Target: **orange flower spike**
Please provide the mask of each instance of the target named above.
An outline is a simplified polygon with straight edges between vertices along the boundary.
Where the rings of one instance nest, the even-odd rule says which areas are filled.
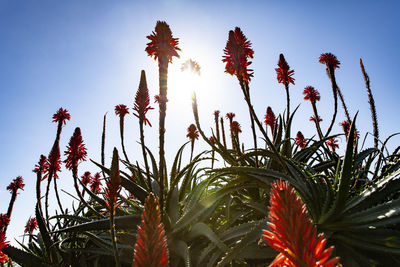
[[[6,241],[5,233],[2,229],[0,232],[0,263],[6,263],[8,260],[8,258],[6,254],[4,254],[3,249],[7,247],[8,247],[8,241]]]
[[[271,191],[269,219],[268,226],[270,230],[263,230],[263,237],[271,247],[280,252],[270,266],[313,266],[328,267],[337,266],[339,262],[339,257],[331,258],[334,247],[330,247],[325,249],[326,241],[323,234],[317,235],[317,231],[308,214],[305,206],[297,196],[296,191],[290,186],[288,182],[278,181],[273,184]]]
[[[142,216],[142,221],[140,226],[138,226],[137,239],[134,249],[134,260],[133,267],[169,267],[169,254],[167,245],[167,241],[163,225],[161,222],[160,209],[157,196],[156,198],[153,193],[150,193],[145,202],[144,210]]]

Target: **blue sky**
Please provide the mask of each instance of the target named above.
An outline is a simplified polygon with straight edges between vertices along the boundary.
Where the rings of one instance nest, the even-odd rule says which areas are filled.
[[[317,105],[324,120],[322,127],[326,129],[333,107],[331,88],[323,66],[317,62],[320,53],[333,52],[341,62],[341,67],[337,72],[337,80],[352,115],[359,111],[359,128],[362,137],[372,130],[367,96],[359,65],[359,57],[363,58],[375,98],[382,138],[399,130],[399,93],[397,79],[400,72],[400,61],[397,12],[400,5],[395,1],[332,1],[328,3],[319,1],[261,1],[170,1],[0,1],[0,93],[0,193],[0,212],[6,212],[10,195],[5,188],[14,177],[23,175],[27,187],[18,196],[8,233],[9,239],[23,234],[23,227],[29,216],[33,214],[35,201],[34,194],[35,175],[31,172],[41,153],[48,155],[55,136],[56,126],[50,119],[60,106],[71,111],[71,120],[63,130],[60,147],[63,152],[75,127],[81,127],[90,158],[99,161],[102,117],[108,111],[107,154],[110,158],[113,145],[119,147],[118,119],[113,112],[114,105],[125,104],[132,108],[135,93],[139,84],[140,70],[146,70],[150,93],[153,97],[158,91],[158,71],[156,62],[145,54],[146,38],[154,28],[157,19],[168,21],[175,36],[180,38],[181,58],[170,65],[169,100],[167,114],[167,158],[171,157],[186,139],[186,129],[193,120],[190,105],[190,91],[197,90],[202,125],[207,131],[212,124],[212,112],[218,108],[223,114],[234,111],[244,130],[242,141],[251,145],[248,114],[236,79],[224,73],[224,65],[221,61],[229,30],[238,25],[252,43],[256,54],[252,66],[255,74],[250,86],[256,112],[262,117],[268,105],[278,114],[285,109],[285,94],[282,85],[277,84],[274,70],[280,53],[284,54],[289,64],[295,71],[296,85],[291,87],[292,108],[301,103],[294,122],[295,131],[301,130],[307,138],[315,134],[315,129],[308,119],[312,114],[311,106],[301,99],[304,86],[313,85],[321,94],[321,101]],[[136,118],[131,115],[126,120],[126,145],[130,158],[140,160],[139,131]],[[202,68],[201,80],[191,85],[179,75],[180,63],[189,58],[198,61]],[[155,126],[146,128],[146,141],[151,148],[157,149],[157,126],[158,111],[149,111],[149,119]],[[59,182],[62,188],[73,193],[71,173],[63,169]],[[91,164],[80,164],[80,172],[97,169]],[[340,108],[337,122],[345,120]],[[397,147],[399,139],[394,138],[390,147]],[[63,199],[70,202],[70,197],[64,194]],[[340,131],[338,122],[335,126],[336,133]]]

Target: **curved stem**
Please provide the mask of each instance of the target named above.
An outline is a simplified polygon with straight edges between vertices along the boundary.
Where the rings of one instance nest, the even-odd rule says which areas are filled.
[[[125,149],[124,142],[124,116],[120,116],[120,130],[121,144],[123,152],[124,155],[127,162],[129,163],[129,160]]]
[[[47,225],[48,229],[49,227],[49,217],[48,206],[49,208],[48,199],[50,189],[50,185],[53,174],[51,173],[50,173],[47,179],[49,179],[46,181],[48,181],[46,189],[45,200],[45,213]]]
[[[330,71],[327,67],[327,72],[329,79],[330,77],[333,92],[334,100],[334,111],[332,119],[327,131],[325,135],[323,136],[325,137],[329,136],[329,134],[331,131],[333,126],[336,119],[337,111],[337,87],[334,74],[334,70]]]
[[[319,118],[316,106],[316,103],[315,102],[311,102],[315,118],[315,122],[317,130],[318,135],[320,139],[321,141],[323,137],[322,132],[320,127]]]
[[[42,209],[41,200],[41,185],[42,175],[40,171],[38,172],[37,172],[36,189],[36,195],[38,206],[38,208],[41,214],[43,213]]]
[[[56,197],[61,213],[64,214],[64,211],[59,197],[57,185],[56,178],[54,178],[54,186]]]
[[[115,261],[115,265],[116,267],[120,267],[119,257],[118,253],[117,240],[115,226],[114,218],[115,212],[115,207],[114,203],[111,203],[110,212],[110,229],[112,242],[113,248],[113,252]]]
[[[290,102],[289,87],[288,83],[285,83],[285,87],[287,102],[287,112],[286,125],[289,121],[290,115]]]
[[[223,142],[224,147],[227,148],[226,141],[224,126],[224,121],[222,117],[220,119],[221,127],[221,131]]]
[[[145,165],[147,178],[148,184],[150,190],[150,192],[152,187],[151,184],[151,179],[150,175],[149,166],[147,158],[147,155],[145,147],[144,136],[144,129],[143,125],[144,123],[143,119],[141,119],[139,120],[140,132],[140,139],[142,151],[143,156]]]

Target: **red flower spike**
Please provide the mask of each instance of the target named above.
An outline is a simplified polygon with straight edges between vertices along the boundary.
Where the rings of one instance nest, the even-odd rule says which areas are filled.
[[[126,105],[120,104],[115,107],[115,114],[123,118],[126,114],[129,114],[129,111]]]
[[[160,96],[159,95],[155,95],[154,98],[154,103],[159,103],[160,99]]]
[[[149,93],[147,85],[145,71],[143,70],[142,69],[141,74],[140,82],[138,90],[136,94],[134,106],[133,110],[137,112],[136,113],[132,113],[141,120],[143,120],[145,125],[148,123],[151,127],[151,124],[147,118],[146,117],[146,113],[153,108],[149,106],[150,102]],[[156,96],[156,102],[159,102],[159,96]]]
[[[91,177],[91,173],[88,171],[86,171],[81,177],[82,184],[83,183],[86,187],[90,182],[91,184],[91,182],[93,178]]]
[[[304,89],[303,93],[305,96],[304,95],[304,100],[310,100],[310,102],[314,103],[315,105],[316,101],[320,101],[320,95],[318,91],[313,87],[312,86],[308,86]]]
[[[106,181],[106,191],[105,196],[106,200],[106,204],[109,209],[113,207],[115,203],[116,204],[119,193],[121,189],[121,179],[119,169],[119,161],[118,152],[116,148],[114,148],[113,152],[113,156],[110,171],[110,176]]]
[[[169,26],[166,22],[162,21],[157,21],[155,29],[152,34],[146,37],[152,42],[148,43],[145,50],[149,56],[154,56],[155,61],[159,57],[163,57],[163,56],[167,57],[170,62],[172,62],[172,57],[179,57],[177,51],[181,51],[180,50],[177,45],[179,44],[178,38],[173,38],[172,33]]]
[[[91,181],[91,183],[90,188],[93,193],[98,194],[100,191],[101,190],[100,187],[102,184],[100,180],[100,173],[96,173]]]
[[[53,122],[60,122],[66,124],[66,120],[70,120],[70,115],[66,109],[60,108],[57,113],[56,112],[53,116]]]
[[[219,110],[215,110],[214,113],[214,117],[218,119],[219,117],[220,111]]]
[[[242,132],[240,124],[236,121],[233,121],[231,125],[230,124],[230,129],[232,133],[236,136],[238,136],[238,134]]]
[[[38,173],[44,174],[48,172],[49,166],[49,164],[46,157],[47,156],[41,155],[38,164],[35,165],[35,170],[34,168],[33,172]]]
[[[232,121],[235,116],[235,113],[229,112],[231,113],[227,113],[226,116],[226,118],[230,120],[228,121]]]
[[[216,144],[215,140],[213,136],[212,135],[209,139],[209,140],[212,144]]]
[[[148,197],[146,198],[141,224],[138,228],[137,235],[137,240],[134,249],[134,260],[133,267],[151,267],[149,266],[165,267],[169,267],[169,254],[167,245],[167,241],[163,225],[161,222],[160,209],[157,196],[156,198],[153,193],[150,193]]]
[[[48,159],[48,163],[49,167],[48,170],[42,179],[44,179],[48,177],[50,173],[52,173],[54,178],[57,178],[58,176],[57,172],[61,172],[61,165],[60,152],[59,145],[58,141],[53,145],[52,149],[49,154]]]
[[[331,147],[332,151],[335,152],[335,149],[340,147],[339,146],[337,143],[338,141],[334,138],[330,138],[327,142],[326,140],[326,144]]]
[[[4,231],[2,230],[5,229],[9,224],[10,220],[7,214],[0,214],[0,231]]]
[[[16,193],[19,189],[24,190],[25,183],[24,185],[23,180],[24,179],[20,176],[18,176],[8,185],[6,189],[10,191],[12,193]]]
[[[312,122],[316,123],[316,120],[315,115],[313,116],[311,116],[309,120],[310,121],[314,121]],[[318,122],[324,121],[323,120],[319,115],[318,117]]]
[[[335,69],[339,68],[340,63],[336,57],[336,56],[331,53],[323,53],[325,54],[321,54],[321,55],[319,58],[319,63],[324,64],[330,69],[334,70]]]
[[[27,223],[25,227],[25,231],[23,232],[27,233],[32,234],[34,230],[38,229],[38,226],[36,218],[30,218]]]
[[[87,152],[84,144],[82,139],[81,132],[79,127],[77,127],[74,132],[73,136],[71,138],[67,147],[67,149],[64,153],[67,157],[68,158],[64,161],[65,163],[65,167],[70,170],[77,167],[79,161],[82,161],[86,160]]]
[[[248,83],[253,75],[252,69],[247,69],[251,62],[247,60],[254,57],[254,52],[251,47],[251,42],[247,40],[247,39],[239,27],[236,27],[234,32],[232,29],[229,33],[229,37],[224,51],[224,55],[222,60],[226,65],[224,71],[232,75],[236,75],[239,79],[243,78],[244,82]]]
[[[268,106],[266,112],[264,123],[269,126],[270,126],[272,130],[273,132],[276,124],[276,119],[275,115],[272,110],[272,108]]]
[[[4,248],[8,247],[8,242],[6,240],[5,233],[4,231],[0,231],[0,263],[6,263],[8,261],[8,257],[3,252]]]
[[[350,125],[349,121],[345,120],[347,121],[342,121],[344,122],[340,123],[340,126],[342,126],[345,136],[347,137],[349,133],[350,129]]]
[[[337,266],[339,257],[331,258],[333,247],[324,249],[326,242],[323,234],[317,234],[317,231],[309,215],[305,206],[298,197],[296,192],[288,183],[281,180],[273,183],[270,196],[269,219],[268,225],[270,230],[263,230],[263,238],[269,245],[280,253],[269,266],[317,266],[321,267],[332,266]]]
[[[195,125],[193,124],[192,124],[188,127],[187,132],[189,133],[185,136],[187,137],[193,142],[194,140],[199,138],[199,133]]]
[[[292,77],[294,73],[294,70],[290,70],[290,68],[288,64],[285,59],[283,54],[280,54],[278,65],[278,68],[275,69],[277,73],[277,79],[278,83],[281,83],[285,85],[291,83],[294,85],[294,80],[296,80]]]
[[[307,140],[306,140],[301,132],[302,131],[298,131],[298,133],[297,133],[295,141],[296,141],[296,146],[297,144],[300,148],[304,148],[307,142]]]

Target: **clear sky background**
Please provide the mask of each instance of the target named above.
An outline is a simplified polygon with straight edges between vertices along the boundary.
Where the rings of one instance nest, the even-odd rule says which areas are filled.
[[[271,106],[276,114],[285,111],[286,99],[284,87],[276,82],[275,68],[280,53],[284,54],[289,64],[295,71],[296,86],[291,86],[292,111],[297,104],[301,104],[295,117],[293,133],[301,130],[307,138],[315,134],[315,128],[308,119],[313,114],[310,104],[302,99],[304,86],[313,85],[321,94],[321,101],[317,104],[323,121],[321,126],[326,129],[333,110],[331,86],[323,65],[317,63],[320,53],[333,52],[342,63],[336,77],[352,116],[359,110],[358,126],[362,137],[372,129],[367,95],[358,59],[363,58],[375,99],[382,139],[400,130],[398,78],[400,74],[400,62],[398,26],[398,1],[268,1],[89,1],[1,1],[0,3],[0,189],[0,212],[6,213],[10,196],[5,188],[17,175],[22,175],[26,184],[25,190],[20,192],[16,202],[8,231],[9,239],[22,235],[24,226],[29,216],[34,216],[36,174],[31,172],[41,153],[48,155],[56,135],[56,124],[51,122],[52,115],[62,106],[71,113],[71,119],[63,129],[60,148],[63,152],[75,127],[81,127],[90,158],[100,162],[100,141],[103,115],[108,112],[106,164],[109,165],[113,146],[119,147],[119,121],[113,110],[116,104],[125,104],[132,108],[142,68],[146,71],[151,98],[158,93],[158,64],[144,52],[148,35],[153,31],[157,20],[165,20],[171,26],[174,36],[180,38],[181,58],[170,64],[169,97],[167,114],[166,153],[169,160],[186,140],[186,129],[193,120],[190,99],[191,90],[197,91],[202,126],[208,132],[213,123],[212,111],[219,109],[222,113],[235,112],[243,130],[242,140],[248,147],[252,144],[247,109],[236,78],[224,73],[224,65],[221,60],[229,31],[238,25],[252,43],[255,54],[252,66],[255,73],[250,85],[253,103],[260,117],[264,115],[267,106]],[[130,159],[142,160],[138,143],[139,131],[136,117],[129,114],[126,118],[125,141]],[[202,68],[202,75],[194,84],[180,74],[181,63],[189,57],[199,62]],[[149,118],[154,126],[145,128],[146,142],[157,155],[158,109],[149,112]],[[63,168],[59,181],[60,187],[73,193],[71,173]],[[84,163],[79,166],[80,176],[85,170],[97,171],[92,163]],[[342,132],[338,124],[346,118],[340,108],[334,132]],[[400,138],[393,138],[390,148],[398,147]],[[72,199],[61,192],[65,204]],[[54,201],[49,210],[57,208]],[[343,137],[338,144],[344,146]],[[195,150],[201,152],[201,144]]]

